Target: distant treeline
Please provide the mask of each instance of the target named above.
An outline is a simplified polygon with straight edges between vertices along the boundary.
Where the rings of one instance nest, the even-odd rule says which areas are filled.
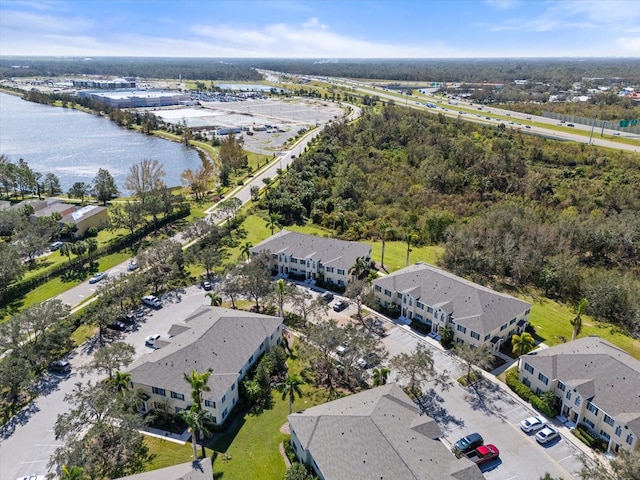
[[[587,78],[622,79],[632,84],[640,84],[640,63],[635,59],[614,58],[600,59],[452,59],[344,59],[333,61],[306,59],[227,59],[205,58],[146,58],[128,57],[64,58],[42,57],[2,57],[0,61],[0,78],[14,77],[78,75],[105,75],[173,79],[181,77],[188,80],[259,80],[262,76],[254,68],[262,68],[300,75],[329,76],[402,81],[509,83],[517,79],[527,79],[532,82],[556,83],[563,81],[575,82]]]
[[[137,77],[161,79],[210,80],[225,80],[234,81],[249,80],[254,81],[261,80],[262,76],[247,63],[239,64],[221,59],[203,58],[141,58],[125,57],[67,58],[5,57],[0,59],[0,78],[21,77],[56,77],[68,75],[97,75],[127,77]]]
[[[347,59],[321,63],[316,60],[286,59],[249,59],[233,61],[237,64],[245,64],[260,68],[302,75],[328,76],[370,79],[384,79],[402,81],[460,82],[474,82],[507,83],[517,79],[527,79],[534,82],[557,82],[564,79],[571,81],[580,81],[585,77],[610,79],[617,77],[634,84],[640,83],[640,62],[636,59],[508,59]]]

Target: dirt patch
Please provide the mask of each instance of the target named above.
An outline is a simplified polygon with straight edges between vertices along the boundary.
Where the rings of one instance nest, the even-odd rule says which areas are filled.
[[[287,422],[280,427],[280,432],[287,435],[290,435],[290,432],[289,423]]]

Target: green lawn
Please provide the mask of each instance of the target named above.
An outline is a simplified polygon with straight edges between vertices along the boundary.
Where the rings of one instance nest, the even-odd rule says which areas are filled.
[[[575,313],[571,307],[540,296],[534,299],[525,297],[523,299],[533,304],[530,316],[530,322],[535,328],[539,340],[550,346],[561,344],[563,340],[570,341],[572,334],[572,327],[569,321],[575,317]],[[583,315],[583,325],[579,338],[591,335],[597,335],[623,349],[636,358],[640,360],[640,342],[622,333],[610,324],[597,322],[590,317]]]

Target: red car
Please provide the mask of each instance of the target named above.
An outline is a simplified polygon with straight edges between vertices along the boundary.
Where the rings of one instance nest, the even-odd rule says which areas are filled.
[[[499,450],[494,445],[490,444],[488,445],[483,445],[478,448],[467,455],[467,459],[468,458],[479,466],[485,463],[498,458],[499,456]]]

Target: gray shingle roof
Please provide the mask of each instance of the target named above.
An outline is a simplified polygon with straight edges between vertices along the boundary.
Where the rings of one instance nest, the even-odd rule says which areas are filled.
[[[371,252],[371,246],[357,242],[303,234],[286,230],[282,230],[252,248],[251,253],[258,253],[266,251],[276,254],[283,253],[287,255],[302,259],[312,259],[320,262],[324,265],[348,270],[354,265],[358,257],[370,258]]]
[[[423,303],[440,308],[444,311],[453,315],[456,324],[460,324],[482,335],[486,335],[502,325],[531,308],[531,304],[459,277],[451,273],[425,263],[420,262],[373,281],[374,284],[393,292],[408,293]]]
[[[178,324],[181,328],[173,327],[169,330],[178,333],[168,341],[166,346],[142,356],[129,367],[132,382],[158,387],[187,395],[190,391],[189,385],[183,378],[184,373],[189,374],[194,370],[201,373],[211,368],[213,372],[208,382],[211,391],[204,394],[205,398],[217,399],[229,390],[238,377],[238,373],[264,340],[276,331],[282,320],[277,317],[217,307],[201,306],[182,322]]]
[[[438,438],[442,433],[433,419],[420,415],[418,408],[396,384],[389,384],[289,415],[290,425],[304,448],[308,449],[326,480],[374,479],[389,480],[413,480],[429,478],[440,479],[479,480],[484,478],[477,466],[465,458],[457,459]]]
[[[211,458],[207,457],[196,462],[190,462],[142,473],[119,478],[118,480],[211,480],[213,477]]]
[[[636,435],[640,435],[640,362],[616,346],[597,336],[590,336],[570,342],[534,352],[522,357],[523,361],[542,372],[550,378],[559,380],[578,392],[584,398],[588,399],[605,412],[618,420],[628,422],[630,428],[635,428]]]

